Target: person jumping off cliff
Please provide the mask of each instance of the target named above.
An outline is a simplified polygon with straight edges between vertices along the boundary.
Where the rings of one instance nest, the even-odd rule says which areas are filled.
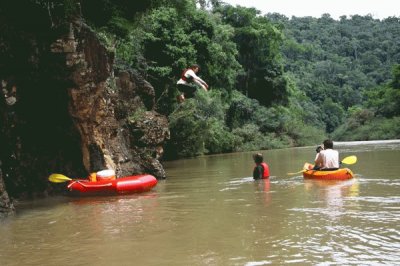
[[[181,78],[180,78],[177,83],[178,90],[182,93],[176,97],[178,98],[177,99],[178,103],[182,103],[186,98],[190,98],[194,97],[194,95],[198,88],[201,88],[208,92],[208,85],[206,82],[196,75],[200,70],[200,66],[196,64],[193,64],[188,68],[182,71]]]

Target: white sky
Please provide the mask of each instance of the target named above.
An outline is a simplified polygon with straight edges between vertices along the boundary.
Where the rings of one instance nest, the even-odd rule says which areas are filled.
[[[310,16],[319,18],[323,13],[329,13],[333,19],[338,19],[343,15],[362,15],[362,16],[370,14],[377,19],[382,19],[391,16],[400,17],[400,0],[224,0],[222,1],[234,6],[238,5],[246,7],[254,7],[262,12],[262,14],[272,13],[276,12],[284,15],[290,18],[293,16],[299,17]]]

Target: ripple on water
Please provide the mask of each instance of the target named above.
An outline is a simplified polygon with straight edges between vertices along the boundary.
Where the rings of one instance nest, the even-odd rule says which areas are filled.
[[[307,230],[307,234],[292,235],[292,239],[285,241],[281,241],[277,244],[287,249],[302,249],[311,257],[310,261],[321,261],[320,257],[322,253],[324,263],[316,264],[317,265],[342,264],[347,265],[351,264],[360,265],[375,265],[373,264],[399,265],[400,259],[398,252],[400,248],[400,229],[396,226],[400,218],[400,211],[399,209],[400,197],[395,196],[391,197],[357,197],[358,203],[365,202],[372,210],[347,209],[343,211],[338,210],[338,213],[332,213],[332,209],[326,208],[293,208],[289,210],[298,213],[297,216],[302,216],[302,222],[303,226],[298,225],[299,221],[291,221],[290,227],[299,230]],[[340,219],[337,224],[331,217],[340,214]],[[346,199],[346,201],[352,201],[355,199]]]

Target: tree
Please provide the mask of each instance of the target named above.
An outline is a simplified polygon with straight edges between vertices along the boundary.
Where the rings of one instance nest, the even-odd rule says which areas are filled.
[[[247,95],[252,98],[256,99],[262,104],[267,106],[273,103],[287,103],[288,94],[286,81],[283,75],[283,67],[280,61],[280,46],[282,42],[282,36],[280,31],[271,23],[267,17],[258,16],[259,11],[253,8],[224,6],[214,11],[221,14],[223,22],[227,23],[235,28],[235,32],[234,39],[239,51],[239,56],[238,61],[243,66],[244,72],[238,77],[238,88]]]
[[[323,121],[325,122],[326,126],[326,131],[329,133],[333,132],[335,128],[336,128],[340,125],[341,125],[344,115],[344,111],[342,107],[338,104],[333,102],[331,98],[327,98],[323,103],[322,107],[323,117]]]
[[[400,90],[400,66],[399,64],[394,66],[392,72],[393,78],[391,82],[389,84],[392,88],[396,90]]]
[[[174,8],[167,8],[163,7],[154,10],[145,17],[143,22],[145,34],[143,40],[143,55],[146,61],[145,71],[149,79],[156,89],[157,98],[161,99],[158,106],[158,110],[163,113],[167,113],[171,112],[171,99],[174,99],[176,94],[175,84],[183,69],[194,63],[200,64],[201,68],[200,74],[214,89],[219,88],[227,91],[232,90],[237,76],[241,68],[236,58],[237,54],[236,46],[232,40],[233,31],[230,26],[221,24],[219,18],[205,11],[197,9],[189,6],[185,12],[185,16],[183,16]]]

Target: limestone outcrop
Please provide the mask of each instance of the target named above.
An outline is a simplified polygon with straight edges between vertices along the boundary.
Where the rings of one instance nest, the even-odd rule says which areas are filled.
[[[165,173],[158,160],[162,155],[162,145],[169,136],[168,124],[167,119],[154,111],[154,99],[155,95],[154,88],[137,73],[132,70],[113,70],[113,54],[100,44],[95,34],[85,25],[79,22],[70,25],[70,31],[67,38],[57,40],[52,46],[52,52],[65,55],[66,65],[72,70],[70,76],[73,86],[69,89],[69,112],[80,134],[84,168],[89,171],[96,171],[104,168],[115,169],[120,176],[136,173],[149,172],[160,178],[165,178]]]

